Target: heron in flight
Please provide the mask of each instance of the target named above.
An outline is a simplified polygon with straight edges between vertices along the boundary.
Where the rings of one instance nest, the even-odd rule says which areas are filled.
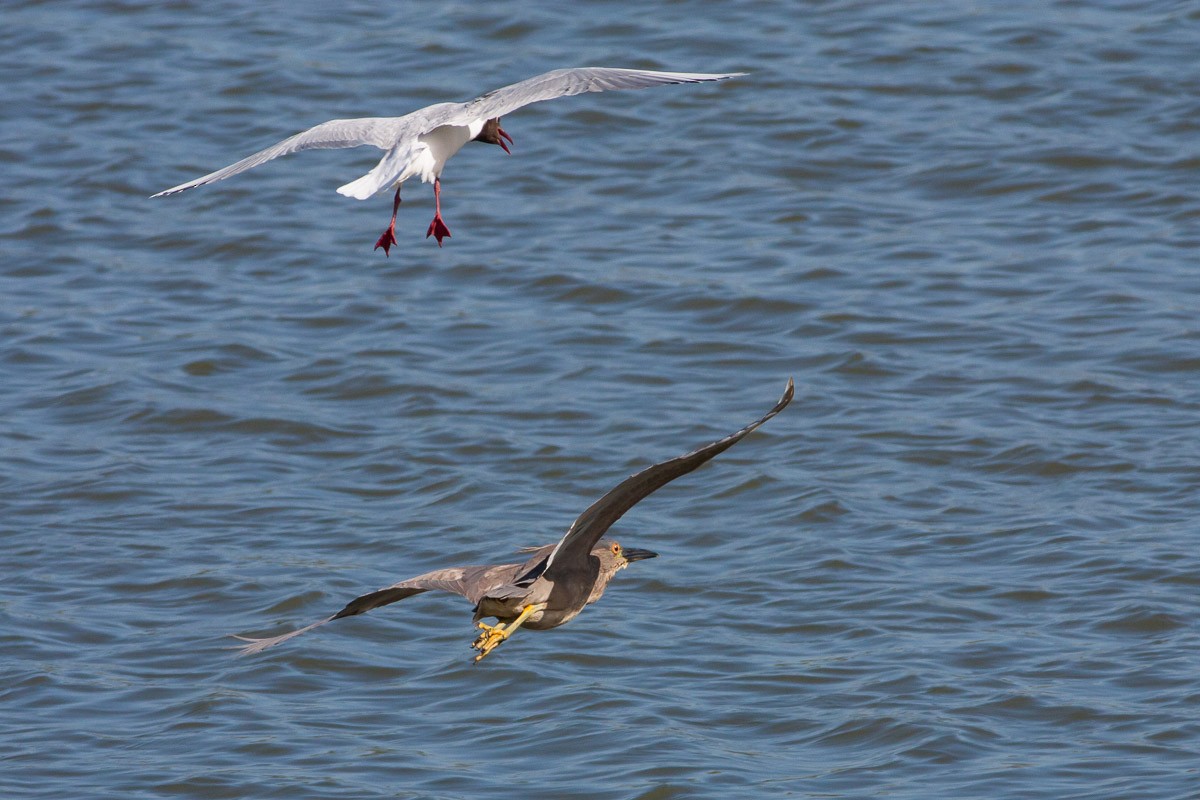
[[[439,590],[461,595],[475,604],[473,620],[481,632],[471,646],[478,651],[474,661],[480,661],[521,627],[540,631],[565,624],[602,596],[611,578],[631,563],[657,556],[654,552],[624,546],[603,536],[619,518],[647,496],[676,478],[686,475],[746,437],[785,408],[794,396],[794,383],[789,379],[784,394],[773,408],[762,417],[734,433],[685,454],[648,467],[623,481],[582,512],[559,542],[527,550],[532,554],[522,563],[452,567],[419,575],[355,598],[334,615],[285,634],[264,638],[235,637],[248,643],[239,648],[243,655],[260,652],[329,622],[357,615],[427,591]],[[487,616],[498,620],[494,626],[480,621]]]

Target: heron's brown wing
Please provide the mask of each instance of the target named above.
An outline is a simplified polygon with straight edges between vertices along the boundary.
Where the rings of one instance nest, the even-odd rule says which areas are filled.
[[[554,576],[556,561],[565,569],[587,557],[597,542],[620,517],[644,498],[671,481],[692,471],[735,444],[776,415],[791,402],[794,395],[794,382],[789,379],[783,396],[769,412],[756,421],[732,434],[686,454],[652,466],[626,479],[590,506],[574,523],[550,555],[543,570],[548,579]]]
[[[264,638],[233,637],[249,643],[238,648],[241,655],[253,654],[274,646],[336,619],[357,615],[426,591],[439,590],[459,594],[476,603],[493,587],[510,583],[522,569],[522,563],[501,565],[456,567],[433,571],[392,585],[361,596],[351,601],[336,614],[280,636]]]
[[[508,583],[515,577],[522,565],[517,563],[500,565],[456,567],[433,571],[392,585],[361,596],[347,604],[333,619],[356,615],[406,598],[426,591],[439,590],[461,595],[475,604],[493,586]]]

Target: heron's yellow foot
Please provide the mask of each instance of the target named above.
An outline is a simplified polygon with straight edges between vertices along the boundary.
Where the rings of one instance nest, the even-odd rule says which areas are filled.
[[[504,636],[505,624],[499,623],[494,626],[481,622],[476,626],[483,631],[470,646],[474,649],[482,649],[489,640],[495,638],[502,641],[506,637]]]
[[[481,652],[473,659],[476,663],[480,661],[501,643],[511,636],[531,615],[545,609],[547,604],[541,603],[525,606],[519,616],[512,622],[506,625],[499,623],[493,627],[479,622],[478,627],[483,631],[471,646]]]
[[[472,646],[481,652],[473,659],[476,662],[480,661],[507,638],[507,634],[504,630],[496,631],[492,630],[482,635]]]

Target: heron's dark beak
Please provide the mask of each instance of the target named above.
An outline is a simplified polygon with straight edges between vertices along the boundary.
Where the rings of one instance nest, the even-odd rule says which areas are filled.
[[[636,548],[622,548],[622,554],[628,563],[657,557],[657,553],[648,550]]]

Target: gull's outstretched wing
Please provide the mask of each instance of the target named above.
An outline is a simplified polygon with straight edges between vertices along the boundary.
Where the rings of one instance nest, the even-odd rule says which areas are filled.
[[[552,580],[556,560],[565,565],[577,564],[589,554],[596,543],[621,516],[646,497],[671,481],[692,471],[735,444],[776,415],[790,403],[794,395],[794,383],[790,378],[784,393],[776,405],[763,417],[734,433],[686,454],[652,466],[626,479],[590,506],[574,523],[552,552],[545,564],[543,574]]]
[[[589,92],[646,88],[659,85],[716,81],[738,76],[745,73],[712,74],[708,73],[669,72],[599,67],[578,67],[551,71],[487,93],[452,110],[448,109],[440,124],[466,124],[473,120],[501,117],[527,105],[547,100]]]
[[[238,648],[240,656],[260,652],[334,620],[363,613],[427,591],[438,590],[459,594],[476,603],[491,587],[510,583],[522,569],[523,563],[486,566],[465,566],[432,571],[355,598],[336,614],[286,634],[265,638],[233,637],[249,643]]]
[[[346,148],[368,145],[391,151],[403,138],[421,136],[443,125],[468,125],[472,122],[501,116],[529,104],[555,98],[588,92],[645,88],[656,85],[724,80],[744,73],[717,74],[669,72],[591,67],[584,67],[551,71],[491,92],[466,103],[441,103],[428,106],[405,116],[331,120],[304,131],[212,173],[152,195],[158,197],[179,193],[203,185],[226,179],[276,158],[304,150]]]
[[[331,120],[297,134],[228,166],[204,176],[158,193],[151,197],[159,197],[178,193],[192,188],[228,178],[271,160],[303,150],[348,148],[370,145],[386,150],[392,148],[407,127],[407,117],[378,117],[368,118]]]

